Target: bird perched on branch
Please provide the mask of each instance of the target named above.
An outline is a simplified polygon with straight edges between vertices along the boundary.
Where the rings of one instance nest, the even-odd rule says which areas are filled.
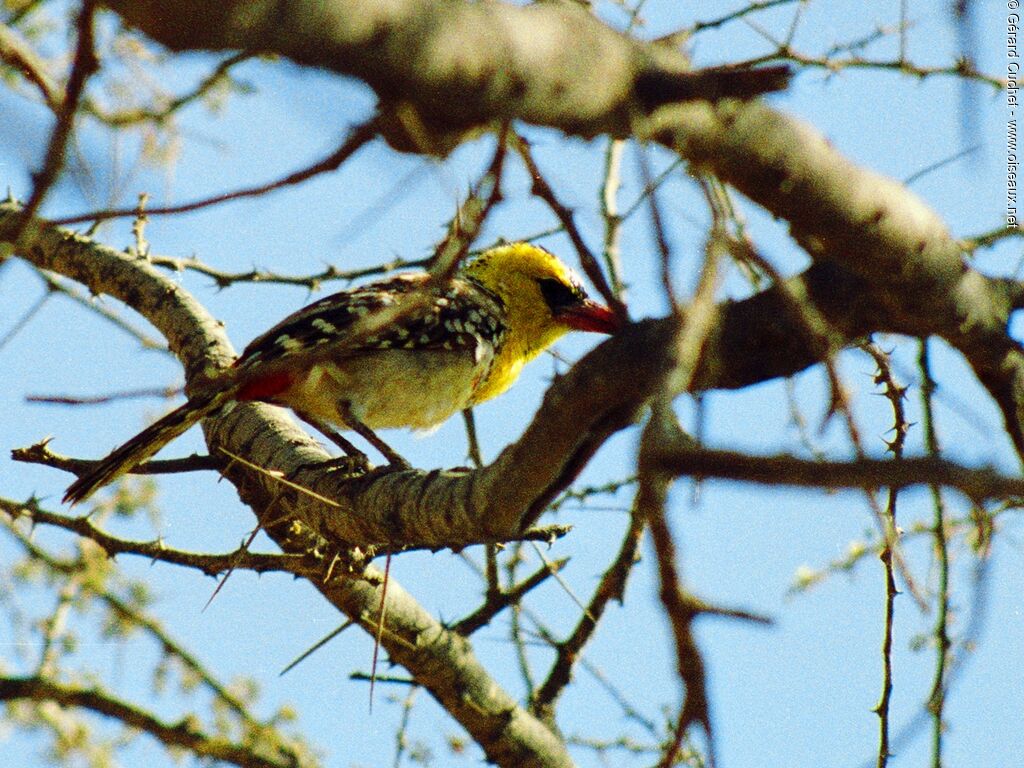
[[[450,281],[436,281],[426,273],[405,274],[328,296],[292,314],[250,343],[232,367],[200,387],[185,403],[112,452],[69,486],[64,500],[75,504],[148,458],[199,421],[234,401],[257,401],[287,406],[310,423],[353,429],[373,440],[373,429],[400,427],[428,430],[457,412],[507,391],[526,363],[571,329],[612,334],[620,324],[613,311],[589,298],[570,270],[549,251],[521,242],[490,249],[468,262]]]

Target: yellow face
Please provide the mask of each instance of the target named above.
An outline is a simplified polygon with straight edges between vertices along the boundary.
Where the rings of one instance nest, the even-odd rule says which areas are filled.
[[[505,305],[508,330],[503,344],[493,363],[490,373],[475,393],[473,403],[480,402],[504,392],[516,379],[525,363],[532,359],[566,333],[574,329],[611,332],[613,319],[609,310],[589,300],[571,270],[556,257],[544,249],[525,243],[515,243],[488,250],[463,267],[463,274],[472,278],[499,297]]]

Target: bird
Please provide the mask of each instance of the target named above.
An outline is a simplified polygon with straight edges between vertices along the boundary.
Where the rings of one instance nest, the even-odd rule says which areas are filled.
[[[437,281],[429,273],[404,273],[327,296],[291,314],[252,341],[232,365],[199,386],[186,402],[151,425],[86,470],[68,488],[63,500],[73,505],[137,466],[201,420],[235,402],[262,402],[288,407],[301,418],[324,431],[332,426],[360,433],[391,457],[372,430],[399,427],[427,432],[454,414],[500,395],[514,383],[524,365],[572,330],[612,334],[623,325],[619,315],[607,306],[589,298],[575,273],[554,254],[534,244],[518,242],[493,247],[468,260],[449,281]]]

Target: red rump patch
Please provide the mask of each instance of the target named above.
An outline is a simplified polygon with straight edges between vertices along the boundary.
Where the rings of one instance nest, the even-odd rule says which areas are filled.
[[[291,376],[286,372],[279,372],[260,377],[257,377],[243,385],[236,396],[239,401],[268,401],[289,388],[292,382]]]

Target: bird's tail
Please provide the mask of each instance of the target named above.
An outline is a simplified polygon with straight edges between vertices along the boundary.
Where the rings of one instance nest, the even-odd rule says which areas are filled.
[[[138,465],[158,452],[163,446],[183,433],[199,421],[222,407],[236,395],[232,387],[191,397],[186,403],[166,415],[113,451],[69,486],[63,498],[64,502],[74,504],[87,498],[97,490]]]

